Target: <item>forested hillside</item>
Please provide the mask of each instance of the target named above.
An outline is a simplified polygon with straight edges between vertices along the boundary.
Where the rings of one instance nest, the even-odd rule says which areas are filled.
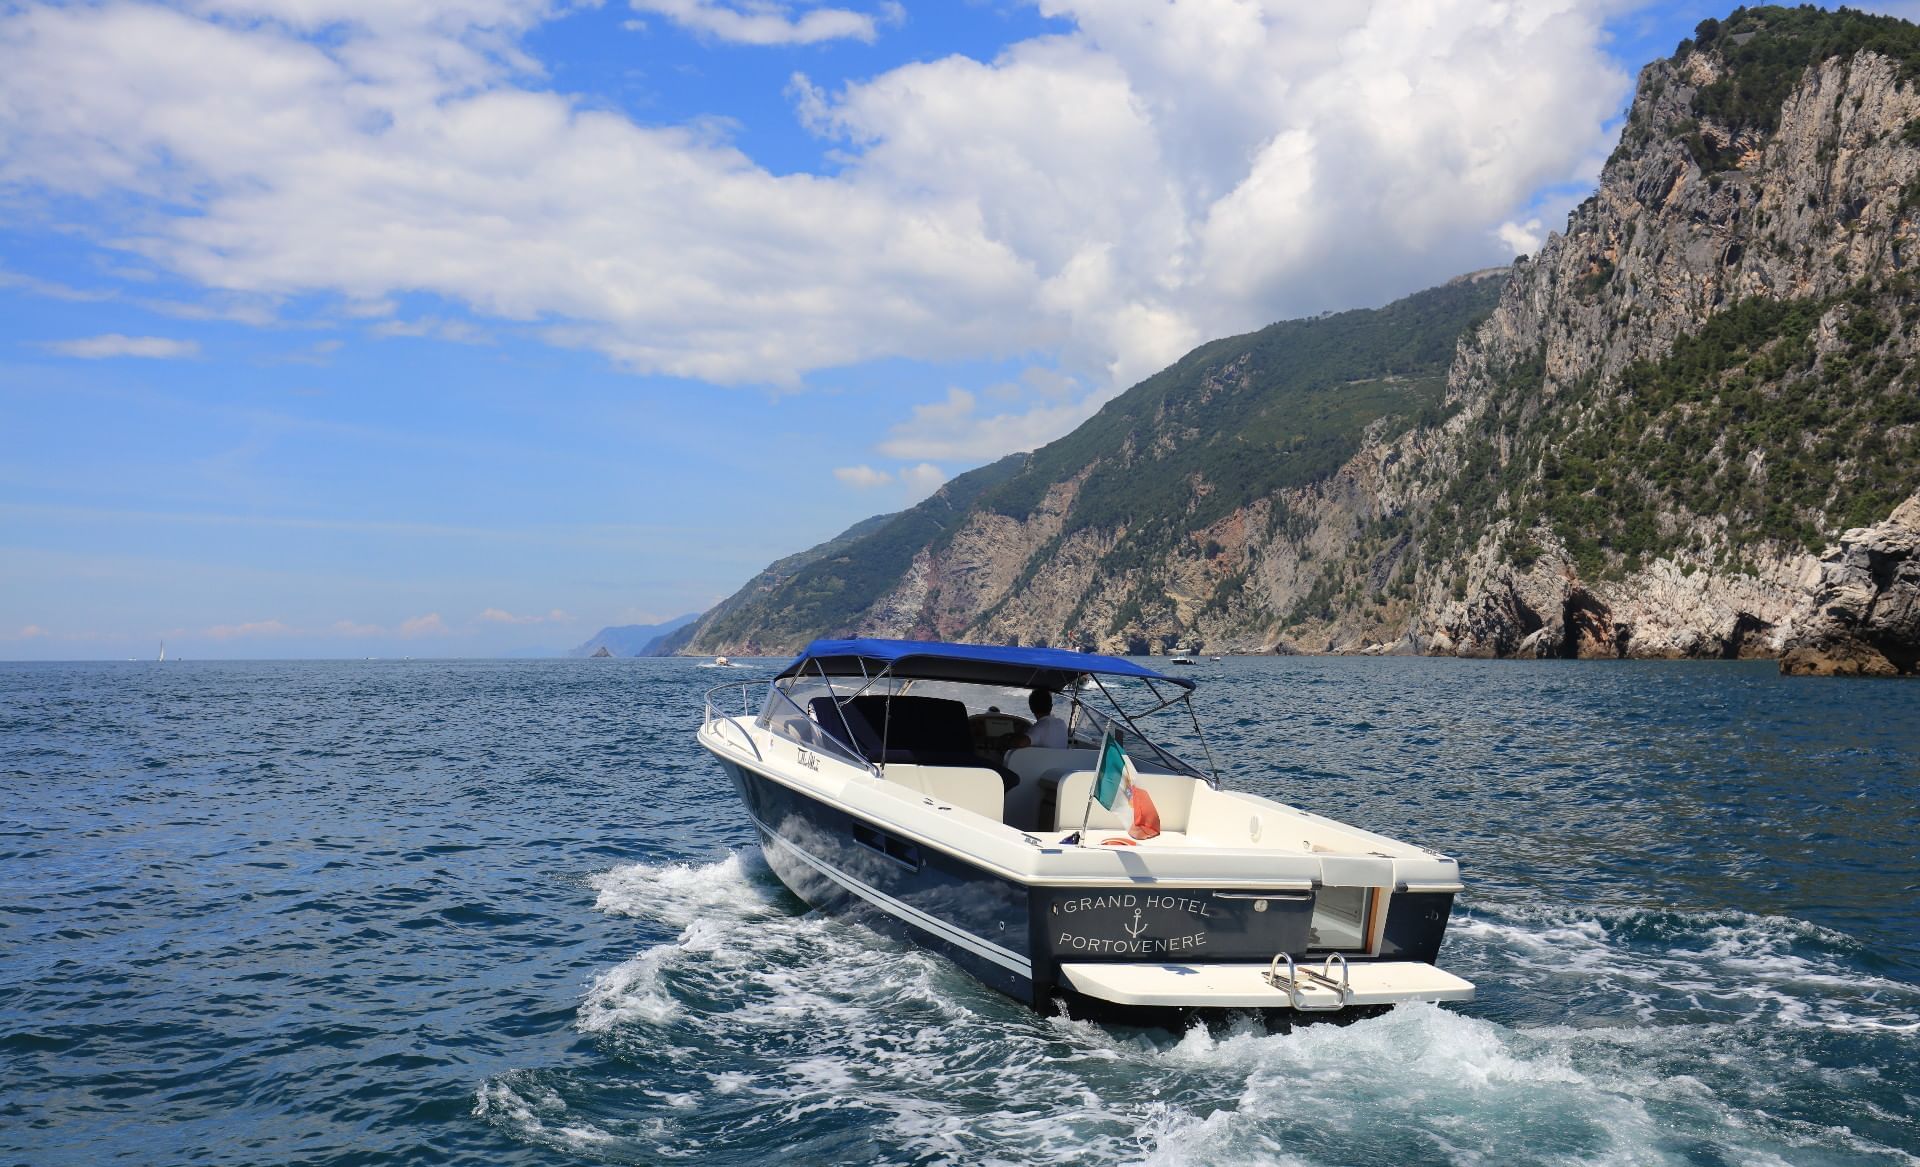
[[[918,630],[926,635],[961,636],[1000,613],[1066,549],[1090,538],[1102,544],[1091,568],[1108,577],[1144,580],[1141,594],[1094,621],[1082,609],[1057,632],[1016,630],[1009,635],[1033,642],[1100,644],[1152,601],[1151,567],[1191,543],[1191,532],[1280,490],[1324,479],[1352,457],[1369,435],[1395,434],[1435,418],[1458,337],[1490,312],[1498,296],[1500,271],[1465,278],[1376,310],[1358,310],[1275,324],[1257,332],[1209,343],[1109,403],[1073,433],[1029,455],[1014,456],[960,476],[908,512],[870,521],[807,553],[796,570],[783,561],[708,616],[692,637],[693,651],[783,651],[824,630],[861,628],[922,559],[940,556],[997,520],[1049,532],[1014,568],[986,611],[953,610],[958,623],[935,622]],[[1059,486],[1071,483],[1072,504],[1059,511]]]
[[[1185,646],[1211,649],[1640,657],[1774,655],[1818,641],[1809,669],[1906,670],[1902,627],[1920,620],[1920,566],[1905,559],[1912,505],[1892,514],[1920,485],[1920,395],[1911,371],[1920,352],[1920,27],[1884,16],[1763,6],[1707,21],[1669,57],[1648,65],[1601,184],[1536,256],[1521,258],[1504,278],[1474,276],[1379,309],[1290,322],[1207,345],[1122,395],[1066,439],[958,478],[938,495],[701,626],[699,650],[789,649],[813,635],[850,632],[1072,644],[1136,653]],[[1860,651],[1830,647],[1871,627],[1875,640]]]

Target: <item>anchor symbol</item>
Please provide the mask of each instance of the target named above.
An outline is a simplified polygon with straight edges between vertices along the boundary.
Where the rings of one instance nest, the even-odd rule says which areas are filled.
[[[1137,938],[1147,927],[1142,920],[1142,913],[1140,909],[1136,908],[1133,914],[1133,924],[1123,926],[1124,930],[1131,936]]]

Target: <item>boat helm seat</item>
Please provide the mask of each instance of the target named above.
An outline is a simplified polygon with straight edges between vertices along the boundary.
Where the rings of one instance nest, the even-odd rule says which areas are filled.
[[[1007,792],[1005,821],[1009,825],[1025,831],[1048,830],[1053,826],[1051,815],[1044,813],[1043,805],[1057,783],[1048,782],[1072,771],[1093,768],[1098,751],[1088,748],[1054,748],[1029,746],[1007,751],[1003,763],[1020,778],[1020,784]]]
[[[973,737],[964,703],[957,700],[933,697],[872,695],[853,698],[849,704],[861,714],[871,730],[881,731],[889,748],[902,748],[921,756],[974,757]]]
[[[1019,783],[1019,776],[975,752],[966,706],[960,701],[936,697],[871,695],[840,701],[830,697],[814,697],[809,703],[810,713],[822,732],[844,742],[850,732],[854,740],[848,743],[863,757],[874,763],[981,768],[995,771],[1007,791]]]

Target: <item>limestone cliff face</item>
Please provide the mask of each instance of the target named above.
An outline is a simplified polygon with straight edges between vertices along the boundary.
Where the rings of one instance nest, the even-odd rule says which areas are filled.
[[[1911,192],[1920,158],[1906,129],[1920,113],[1920,95],[1900,79],[1902,64],[1868,51],[1810,68],[1780,109],[1778,130],[1763,138],[1698,117],[1694,107],[1699,88],[1719,80],[1724,66],[1715,56],[1697,51],[1677,62],[1660,61],[1644,70],[1620,150],[1604,169],[1600,188],[1532,261],[1518,265],[1498,310],[1462,348],[1448,391],[1461,410],[1411,475],[1410,498],[1433,499],[1463,467],[1462,438],[1502,405],[1502,377],[1531,363],[1520,416],[1584,407],[1566,399],[1577,384],[1617,391],[1620,374],[1634,363],[1659,360],[1729,304],[1753,297],[1819,303],[1900,276],[1912,261],[1915,224]],[[1610,578],[1584,579],[1551,529],[1530,532],[1540,556],[1523,567],[1501,546],[1513,524],[1511,505],[1491,514],[1495,524],[1465,555],[1429,558],[1420,610],[1407,634],[1426,651],[1479,655],[1710,657],[1777,655],[1786,619],[1805,595],[1808,550],[1718,514],[1696,512],[1668,498],[1656,518],[1672,551]],[[1816,530],[1831,530],[1847,499],[1845,467],[1833,466],[1833,479],[1804,517]],[[1850,308],[1836,304],[1821,315],[1811,343],[1819,360],[1839,352]],[[1875,358],[1907,364],[1920,346],[1902,320]],[[1757,476],[1765,476],[1765,454],[1728,435],[1706,457],[1756,460]],[[1738,160],[1732,168],[1706,174],[1692,152],[1699,140]],[[1738,568],[1729,570],[1728,551],[1738,544]],[[1909,463],[1902,472],[1911,484],[1920,468]]]
[[[791,649],[813,635],[862,633],[1085,647],[1132,654],[1173,649],[1645,658],[1781,656],[1796,668],[1910,671],[1912,623],[1900,521],[1883,522],[1920,480],[1920,282],[1908,271],[1920,253],[1920,32],[1881,17],[1763,8],[1736,12],[1715,40],[1643,69],[1621,142],[1593,194],[1535,256],[1374,311],[1292,323],[1209,344],[1121,397],[1067,439],[957,480],[939,495],[701,628],[691,652]],[[1782,70],[1746,48],[1767,36],[1810,46],[1805,69]]]
[[[1920,94],[1899,79],[1901,64],[1868,51],[1810,68],[1780,110],[1779,127],[1762,140],[1700,117],[1693,109],[1700,88],[1719,80],[1725,67],[1716,57],[1696,51],[1680,62],[1658,61],[1643,70],[1619,152],[1606,164],[1598,191],[1571,215],[1567,230],[1524,267],[1497,311],[1456,366],[1456,392],[1469,395],[1494,369],[1538,348],[1545,353],[1540,403],[1551,405],[1556,389],[1590,374],[1612,377],[1630,363],[1664,352],[1723,305],[1742,297],[1805,298],[1842,292],[1866,275],[1898,270],[1910,263],[1914,225],[1904,190],[1920,168],[1920,155],[1904,133],[1920,109]],[[1710,143],[1734,143],[1735,168],[1705,174],[1693,154],[1695,137]]]
[[[1920,494],[1914,495],[1881,525],[1850,530],[1810,568],[1805,594],[1788,619],[1781,671],[1797,675],[1910,676],[1920,671]]]
[[[1141,653],[1202,642],[1251,651],[1273,647],[1296,601],[1326,605],[1318,567],[1347,552],[1383,514],[1374,496],[1392,438],[1439,404],[1460,331],[1492,310],[1505,268],[1460,279],[1388,306],[1281,324],[1210,344],[1116,399],[1078,431],[1036,452],[957,478],[933,498],[863,536],[811,557],[794,573],[771,573],[702,622],[687,651],[701,653],[794,648],[811,636],[853,633],[1069,645]]]

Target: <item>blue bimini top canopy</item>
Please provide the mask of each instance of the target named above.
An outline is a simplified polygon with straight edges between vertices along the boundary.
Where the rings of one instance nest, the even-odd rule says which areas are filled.
[[[1055,648],[991,646],[921,641],[862,638],[854,639],[823,639],[812,642],[778,676],[787,677],[816,670],[829,676],[868,676],[885,671],[898,678],[951,680],[1023,688],[1062,689],[1084,674],[1100,674],[1167,682],[1190,691],[1196,686],[1190,679],[1165,675],[1126,659]]]

